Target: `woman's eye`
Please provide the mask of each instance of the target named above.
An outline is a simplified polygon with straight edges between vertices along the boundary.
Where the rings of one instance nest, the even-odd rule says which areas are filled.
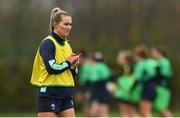
[[[67,25],[65,26],[70,25],[71,27],[72,23],[66,23],[63,25]]]

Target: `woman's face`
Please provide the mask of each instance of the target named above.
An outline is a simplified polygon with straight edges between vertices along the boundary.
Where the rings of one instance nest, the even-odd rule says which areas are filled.
[[[151,49],[151,52],[152,58],[157,59],[161,58],[160,57],[160,56],[159,52],[155,49]]]
[[[70,32],[72,27],[72,20],[71,16],[66,16],[62,15],[62,17],[61,15],[62,19],[59,23],[54,26],[54,32],[55,32],[60,36],[63,38],[69,35]]]
[[[134,61],[138,62],[139,61],[141,60],[141,56],[140,58],[137,54],[134,54]]]
[[[119,53],[117,57],[117,61],[116,59],[118,65],[122,65],[126,64],[125,55],[124,53]]]

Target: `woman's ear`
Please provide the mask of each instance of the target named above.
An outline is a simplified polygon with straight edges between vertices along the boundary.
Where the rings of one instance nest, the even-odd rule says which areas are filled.
[[[56,29],[57,25],[58,24],[54,22],[53,25],[54,29]]]

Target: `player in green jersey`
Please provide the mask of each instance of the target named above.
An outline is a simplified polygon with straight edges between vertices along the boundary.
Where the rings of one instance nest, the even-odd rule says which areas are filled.
[[[161,116],[170,117],[172,116],[172,114],[168,108],[168,107],[170,100],[171,93],[170,88],[170,84],[172,77],[172,69],[171,64],[169,60],[166,56],[165,52],[162,49],[158,48],[152,48],[151,50],[151,54],[154,59],[157,60],[158,67],[157,68],[157,78],[159,86],[158,85],[157,92],[157,97],[154,103],[154,108],[159,111]]]
[[[91,114],[94,118],[96,116],[101,117],[105,117],[109,116],[109,109],[110,95],[105,86],[108,81],[110,80],[112,73],[110,69],[107,64],[106,64],[102,61],[103,57],[102,53],[98,52],[96,52],[91,58],[91,66],[90,73],[89,77],[91,81],[93,84],[92,94],[91,101],[92,99],[91,110]]]
[[[120,67],[120,76],[118,77],[116,87],[117,85],[114,95],[118,102],[118,106],[121,112],[123,117],[133,117],[137,116],[136,108],[135,107],[131,99],[131,95],[130,91],[132,86],[134,82],[134,79],[132,75],[133,68],[132,67],[132,55],[130,51],[128,50],[123,50],[118,53],[117,59],[117,63]]]
[[[145,46],[141,45],[136,47],[135,48],[135,57],[136,63],[134,69],[133,74],[136,80],[135,84],[133,84],[137,86],[133,87],[133,89],[132,94],[133,92],[132,100],[134,100],[137,102],[141,102],[139,103],[140,107],[140,110],[143,117],[151,117],[152,115],[152,109],[153,101],[155,100],[156,96],[156,91],[157,83],[155,79],[156,73],[156,63],[152,59],[148,59],[147,49]],[[135,92],[133,91],[137,91],[136,94],[134,94]],[[135,96],[137,97],[134,97]]]

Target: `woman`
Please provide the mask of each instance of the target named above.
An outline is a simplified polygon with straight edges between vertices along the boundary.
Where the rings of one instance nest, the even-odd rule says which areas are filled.
[[[75,114],[72,100],[74,84],[73,76],[78,73],[77,72],[77,65],[80,59],[79,57],[80,56],[73,53],[71,48],[69,44],[66,39],[70,32],[72,27],[72,19],[70,14],[65,11],[64,11],[59,8],[55,8],[51,11],[50,22],[50,28],[51,34],[44,39],[41,43],[38,49],[34,62],[31,80],[31,83],[36,86],[37,86],[37,93],[38,117],[75,117]]]
[[[79,79],[78,77],[79,84],[78,97],[80,98],[76,98],[82,103],[82,111],[86,117],[91,116],[90,113],[90,106],[91,100],[90,102],[92,88],[91,85],[92,87],[90,80],[89,81],[90,63],[89,58],[86,51],[82,50],[80,51],[81,53],[81,57],[80,55],[81,60],[79,66],[80,64]]]
[[[126,50],[119,52],[117,58],[117,63],[120,67],[121,73],[120,71],[120,76],[117,81],[117,90],[115,92],[115,97],[118,101],[118,106],[121,112],[123,117],[137,117],[137,113],[133,101],[132,103],[131,98],[132,100],[130,92],[132,86],[134,82],[134,78],[132,76],[132,56],[130,51]]]
[[[140,94],[140,95],[135,94],[138,96],[137,98],[140,100],[140,110],[143,117],[152,117],[152,106],[154,101],[156,97],[156,92],[157,82],[155,78],[156,76],[156,62],[151,59],[148,59],[147,48],[145,46],[141,45],[135,48],[135,59],[136,63],[134,69],[133,74],[136,80],[135,85],[134,83],[133,91],[135,91],[137,87],[142,88],[141,90],[138,90]],[[133,96],[132,98],[134,99]]]
[[[154,48],[151,49],[151,53],[152,57],[153,58],[157,61],[158,65],[157,71],[157,75],[158,85],[159,85],[157,89],[157,97],[154,103],[154,108],[159,112],[162,117],[172,117],[172,114],[168,108],[169,103],[170,101],[171,93],[170,88],[170,84],[172,77],[173,74],[171,64],[168,58],[167,58],[165,53],[162,49],[154,47]]]
[[[92,85],[91,86],[92,89],[91,94],[90,112],[91,117],[108,117],[109,115],[109,109],[110,95],[107,90],[105,86],[107,82],[111,79],[112,75],[112,73],[108,65],[104,62],[103,61],[103,57],[102,53],[98,52],[97,52],[92,56],[91,56],[90,60],[91,66],[89,78],[91,82]]]

